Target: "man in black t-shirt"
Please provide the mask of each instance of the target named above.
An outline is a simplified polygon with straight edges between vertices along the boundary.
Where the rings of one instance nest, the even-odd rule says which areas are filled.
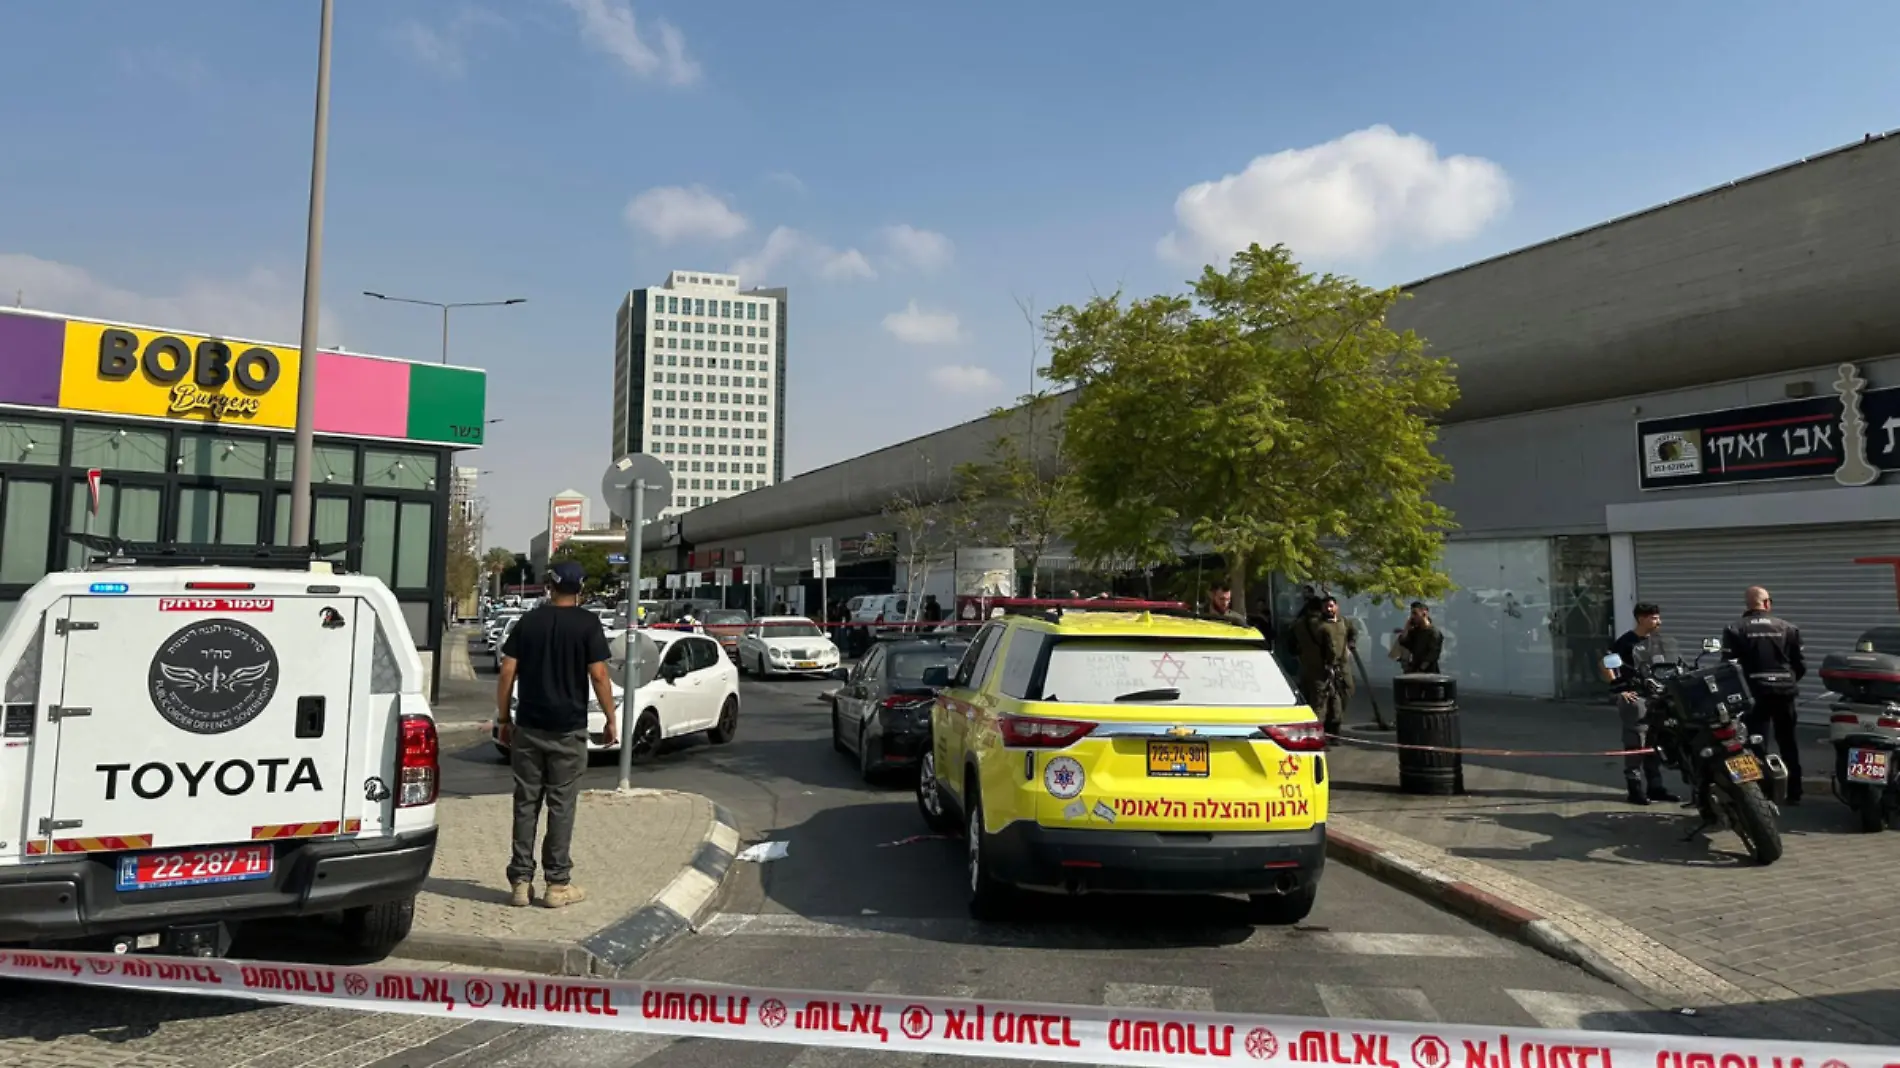
[[[504,645],[497,696],[500,740],[510,747],[514,786],[513,848],[507,871],[514,907],[531,904],[535,837],[544,803],[549,813],[541,863],[547,885],[542,904],[555,909],[584,900],[585,892],[571,883],[571,842],[580,782],[588,763],[588,690],[605,714],[604,741],[611,746],[617,735],[617,719],[607,667],[610,651],[599,616],[578,606],[586,575],[579,563],[560,562],[548,568],[548,600],[517,621]]]
[[[1622,749],[1629,750],[1648,747],[1647,703],[1639,682],[1658,659],[1665,663],[1675,663],[1681,655],[1674,639],[1661,633],[1660,609],[1656,604],[1640,603],[1634,607],[1634,628],[1617,638],[1611,649],[1622,662],[1616,670],[1601,669],[1606,681],[1610,682],[1615,693],[1622,724]],[[1678,800],[1663,784],[1661,758],[1657,753],[1625,755],[1625,775],[1630,803],[1640,805]]]

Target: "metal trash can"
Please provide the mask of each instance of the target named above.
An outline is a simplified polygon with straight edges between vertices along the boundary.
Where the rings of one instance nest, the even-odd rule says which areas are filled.
[[[1462,745],[1454,678],[1435,674],[1406,674],[1395,677],[1393,685],[1398,745],[1405,746],[1428,746],[1455,750]],[[1461,753],[1401,747],[1398,752],[1401,793],[1447,796],[1465,793]]]

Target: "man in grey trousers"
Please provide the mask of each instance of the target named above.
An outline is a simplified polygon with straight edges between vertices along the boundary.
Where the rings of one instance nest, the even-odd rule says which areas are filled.
[[[612,746],[617,736],[616,712],[607,667],[610,651],[599,616],[579,606],[586,572],[574,561],[552,564],[547,573],[548,599],[515,624],[504,646],[497,693],[499,740],[510,748],[514,785],[513,846],[507,873],[515,908],[531,905],[535,838],[544,803],[549,816],[540,862],[547,886],[541,903],[557,909],[584,900],[585,892],[572,884],[571,842],[580,783],[588,763],[588,690],[605,714],[604,742]]]

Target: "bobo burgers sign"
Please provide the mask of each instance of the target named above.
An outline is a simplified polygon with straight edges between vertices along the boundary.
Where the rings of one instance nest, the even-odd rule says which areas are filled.
[[[295,423],[295,387],[299,358],[295,350],[68,320],[60,393],[65,406],[130,415],[159,416],[198,421],[281,427]]]

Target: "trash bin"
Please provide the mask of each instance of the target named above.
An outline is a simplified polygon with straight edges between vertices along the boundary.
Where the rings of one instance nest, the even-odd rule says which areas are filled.
[[[1406,747],[1426,746],[1455,750],[1462,745],[1454,678],[1435,674],[1406,674],[1395,677],[1393,685],[1398,745]],[[1401,793],[1445,796],[1465,793],[1460,753],[1402,747],[1398,752]]]

